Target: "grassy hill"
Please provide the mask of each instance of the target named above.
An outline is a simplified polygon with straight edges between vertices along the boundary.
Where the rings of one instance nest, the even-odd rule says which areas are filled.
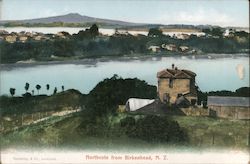
[[[20,127],[24,125],[28,125],[32,123],[59,113],[61,115],[65,112],[73,111],[77,109],[84,109],[85,98],[86,96],[81,94],[78,90],[68,90],[67,91],[61,92],[50,96],[44,95],[25,97],[13,97],[1,96],[0,99],[1,118],[0,122],[1,126],[1,132],[6,132],[11,131]]]

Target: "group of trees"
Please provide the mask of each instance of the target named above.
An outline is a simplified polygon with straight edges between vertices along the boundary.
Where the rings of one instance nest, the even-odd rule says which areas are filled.
[[[26,81],[24,88],[26,92],[26,93],[23,94],[24,97],[31,96],[31,92],[30,94],[28,91],[30,87],[30,84],[27,82]],[[16,89],[14,88],[10,88],[9,91],[12,97],[16,94],[15,93]],[[38,93],[39,96],[39,90],[42,88],[41,85],[37,84],[35,87]],[[50,87],[50,85],[48,84],[46,84],[46,90],[49,91]],[[57,87],[55,87],[53,93],[54,94],[58,93],[57,92]],[[63,92],[64,90],[64,86],[62,84],[61,88]],[[34,95],[34,90],[30,91],[32,92],[32,95]]]
[[[223,96],[240,97],[249,97],[250,93],[250,87],[242,87],[240,88],[239,88],[234,91],[223,90],[221,91],[217,91],[203,92],[199,91],[198,94],[198,104],[201,104],[202,101],[203,103],[207,102],[207,97],[210,96]],[[206,104],[202,104],[205,105],[206,107]]]
[[[102,82],[98,83],[94,89],[90,91],[87,98],[86,107],[90,111],[89,115],[91,115],[95,117],[97,116],[101,116],[112,113],[111,114],[115,113],[118,107],[118,105],[125,104],[128,99],[132,97],[152,99],[157,97],[156,90],[157,90],[156,86],[149,85],[144,81],[142,81],[136,78],[132,79],[124,79],[118,76],[119,75],[114,75],[114,76],[108,79],[103,80]]]
[[[202,30],[203,32],[209,35],[217,37],[222,38],[225,31],[224,29],[219,27],[214,27],[216,28],[206,28]]]

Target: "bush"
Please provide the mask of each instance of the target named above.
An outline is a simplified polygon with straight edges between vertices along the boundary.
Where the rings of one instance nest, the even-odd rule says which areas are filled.
[[[187,141],[187,135],[180,127],[178,123],[179,122],[169,120],[169,118],[160,116],[149,115],[145,117],[138,120],[137,121],[135,125],[129,124],[127,124],[127,128],[128,136],[134,138],[136,138],[151,142],[167,142],[178,143],[182,143]],[[128,123],[128,122],[132,121],[129,117],[126,122]]]
[[[120,121],[121,128],[122,127],[130,127],[135,125],[135,119],[132,117],[127,117],[125,118]]]

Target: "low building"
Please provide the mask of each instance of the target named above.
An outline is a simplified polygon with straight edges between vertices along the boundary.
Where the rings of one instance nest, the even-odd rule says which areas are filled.
[[[250,98],[248,97],[231,97],[213,96],[208,96],[207,105],[211,115],[222,118],[239,119],[250,119]]]
[[[190,38],[190,35],[186,34],[182,34],[184,33],[180,34],[177,34],[177,38],[180,39],[185,40]]]
[[[126,103],[126,108],[125,106],[126,111],[131,112],[135,111],[144,107],[148,105],[153,103],[155,100],[153,99],[145,99],[133,98],[129,98]]]
[[[160,52],[160,47],[158,46],[152,46],[148,47],[148,50],[151,50],[153,52]]]
[[[162,44],[161,48],[162,46],[162,48],[167,50],[170,51],[177,51],[177,46],[173,44]]]
[[[20,36],[19,39],[19,41],[24,43],[25,42],[29,39],[28,38],[27,36]]]
[[[0,30],[0,35],[8,35],[9,33],[8,32],[4,30]]]
[[[197,101],[197,88],[195,84],[195,78],[196,74],[194,72],[187,70],[181,70],[176,67],[174,69],[174,65],[172,65],[172,69],[165,69],[157,73],[158,83],[158,95],[161,102],[164,103],[176,104],[176,103],[180,104],[182,102],[186,103],[188,102],[190,106],[191,105],[195,105]]]
[[[181,46],[178,48],[182,51],[180,52],[187,52],[189,49],[189,47],[185,46]]]
[[[39,35],[38,36],[34,36],[33,39],[37,41],[38,41],[42,40],[43,36]]]
[[[17,36],[13,35],[8,35],[5,37],[5,41],[11,43],[13,43],[17,41]]]

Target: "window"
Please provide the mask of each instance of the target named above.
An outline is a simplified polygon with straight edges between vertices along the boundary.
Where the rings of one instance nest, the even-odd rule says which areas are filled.
[[[193,107],[196,103],[196,99],[191,99],[191,105],[193,105]]]
[[[170,98],[169,94],[167,93],[166,92],[163,96],[163,101],[167,103],[169,102]]]
[[[173,79],[171,77],[169,80],[169,88],[173,88]]]
[[[182,93],[179,93],[177,96],[177,98],[181,97],[182,95]]]

